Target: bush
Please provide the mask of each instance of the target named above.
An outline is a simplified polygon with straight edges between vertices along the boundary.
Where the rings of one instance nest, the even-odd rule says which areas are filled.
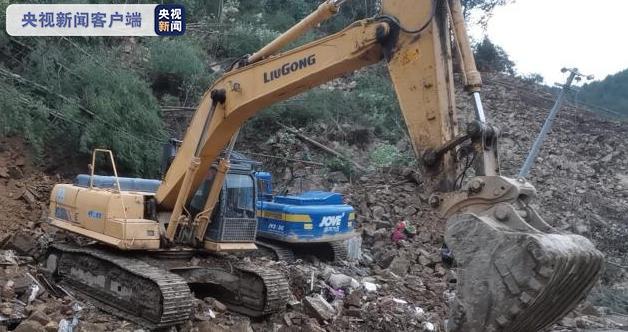
[[[395,165],[400,165],[401,155],[398,149],[394,145],[386,144],[379,144],[370,154],[369,158],[372,164],[377,168],[389,167]]]
[[[149,74],[156,75],[170,74],[183,78],[190,76],[202,75],[206,70],[205,60],[206,56],[203,51],[196,42],[187,37],[179,37],[177,38],[152,38],[148,40],[147,47],[149,48],[150,56],[148,66]]]
[[[158,104],[148,84],[135,72],[115,61],[121,56],[115,53],[97,52],[87,46],[83,49],[89,56],[70,48],[65,44],[40,41],[25,60],[23,77],[44,87],[40,88],[32,84],[20,84],[19,90],[26,101],[7,110],[6,132],[21,128],[22,134],[37,150],[42,151],[44,146],[63,150],[70,156],[86,158],[94,147],[113,149],[120,169],[127,174],[141,176],[154,176],[158,174],[161,147],[165,134]],[[47,118],[50,111],[60,116]],[[63,68],[58,64],[66,64]]]
[[[43,155],[45,143],[49,137],[59,133],[61,128],[55,126],[51,126],[51,121],[49,118],[49,111],[42,103],[40,99],[23,93],[10,81],[0,81],[0,136],[20,135],[24,137],[36,154],[34,158],[39,159]]]
[[[485,72],[497,72],[510,74],[514,74],[514,68],[515,64],[509,58],[506,52],[500,47],[491,42],[489,38],[485,36],[482,42],[475,45],[475,58],[478,69]]]
[[[190,101],[194,104],[210,84],[212,76],[208,71],[205,59],[206,55],[199,45],[199,43],[190,37],[179,37],[175,38],[152,38],[148,40],[147,45],[149,51],[148,72],[148,78],[153,82],[152,87],[154,92],[158,98],[163,99],[165,95],[178,96],[180,102],[173,104],[170,99],[167,105],[174,105]]]
[[[237,58],[247,54],[251,54],[267,44],[279,35],[278,32],[267,28],[245,23],[236,23],[225,31],[212,36],[212,42],[216,51],[216,56],[228,58]]]
[[[544,82],[544,78],[541,74],[537,73],[530,73],[521,76],[521,79],[528,83],[541,84]]]

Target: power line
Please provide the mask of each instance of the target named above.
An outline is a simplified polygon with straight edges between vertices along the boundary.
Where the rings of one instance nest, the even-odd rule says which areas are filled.
[[[547,134],[551,128],[554,120],[557,114],[560,109],[567,90],[569,90],[574,80],[579,81],[584,75],[579,72],[577,68],[564,68],[560,71],[570,73],[557,98],[554,105],[541,129],[541,130],[530,151],[517,177],[523,178],[527,177],[544,141]],[[592,79],[591,75],[586,78]]]

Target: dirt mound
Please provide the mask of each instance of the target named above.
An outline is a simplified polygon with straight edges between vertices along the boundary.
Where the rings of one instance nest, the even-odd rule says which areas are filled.
[[[15,138],[1,138],[0,143],[0,237],[12,234],[17,231],[24,228],[33,229],[41,222],[45,220],[50,192],[54,183],[60,182],[60,178],[46,175],[35,166],[34,166],[23,140]]]
[[[325,189],[341,192],[356,209],[358,228],[362,235],[363,254],[361,261],[328,264],[309,257],[292,264],[270,262],[264,259],[248,258],[259,264],[284,271],[291,284],[293,298],[287,311],[261,320],[253,320],[224,310],[223,305],[211,299],[199,300],[193,317],[180,331],[202,330],[229,331],[253,330],[296,331],[395,330],[442,331],[447,312],[447,300],[452,294],[454,276],[447,268],[447,252],[442,242],[445,223],[428,204],[429,195],[420,184],[420,176],[410,168],[381,169],[375,172],[345,174],[344,169],[331,172],[325,169],[327,155],[290,136],[275,132],[276,137],[263,144],[251,142],[251,152],[263,154],[249,156],[262,160],[280,182],[277,189],[293,192],[312,189]],[[591,237],[617,266],[626,266],[628,226],[628,149],[624,144],[628,139],[628,124],[605,119],[568,105],[560,113],[530,177],[538,192],[537,205],[542,216],[556,227]],[[516,174],[553,102],[551,93],[546,89],[504,76],[486,74],[483,96],[490,118],[503,132],[501,153],[504,175],[511,176]],[[23,142],[14,138],[0,139],[0,238],[24,229],[28,233],[38,233],[44,225],[49,193],[54,183],[64,181],[59,176],[46,174],[34,165]],[[82,330],[132,330],[139,327],[101,312],[67,296],[57,297],[44,293],[28,309],[30,314],[43,311],[56,325],[63,319],[70,321],[80,312]],[[609,299],[606,294],[618,295],[626,292],[625,273],[620,267],[603,279],[611,288],[598,290],[605,298],[596,303],[599,307],[586,304],[563,320],[556,331],[573,331],[579,328],[611,328],[619,326],[605,318],[615,304],[625,305],[625,297]],[[0,268],[1,283],[23,284],[25,272],[36,273],[32,268],[21,264],[22,274],[14,275],[15,266]],[[469,98],[459,91],[460,123],[472,118],[472,110]],[[367,162],[372,143],[344,150],[361,163]],[[314,126],[304,133],[337,150],[344,148],[330,135],[318,135]],[[30,293],[23,286],[16,300],[24,301]],[[410,155],[409,144],[403,142],[398,147],[406,146],[406,153]],[[76,302],[85,309],[72,308]],[[294,162],[294,158],[308,161]]]

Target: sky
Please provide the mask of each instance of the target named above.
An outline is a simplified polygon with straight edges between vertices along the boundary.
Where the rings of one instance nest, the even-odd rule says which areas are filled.
[[[556,82],[564,83],[566,75],[560,72],[561,67],[576,67],[585,75],[593,74],[598,81],[609,75],[628,68],[628,0],[517,0],[513,3],[496,9],[488,24],[487,31],[490,39],[505,50],[514,62],[519,73],[540,73],[545,79],[545,84],[552,85]],[[482,39],[483,31],[475,26],[471,31],[473,38]]]

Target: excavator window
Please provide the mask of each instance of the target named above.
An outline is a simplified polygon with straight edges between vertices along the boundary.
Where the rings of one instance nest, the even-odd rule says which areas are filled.
[[[213,167],[209,169],[207,177],[205,179],[199,187],[199,188],[195,193],[190,202],[189,211],[194,215],[202,210],[209,193],[210,188],[216,173],[216,169]]]
[[[225,201],[225,217],[230,218],[255,218],[255,190],[253,178],[251,175],[239,174],[228,174],[226,178],[226,190],[222,193],[227,197],[222,197]]]

